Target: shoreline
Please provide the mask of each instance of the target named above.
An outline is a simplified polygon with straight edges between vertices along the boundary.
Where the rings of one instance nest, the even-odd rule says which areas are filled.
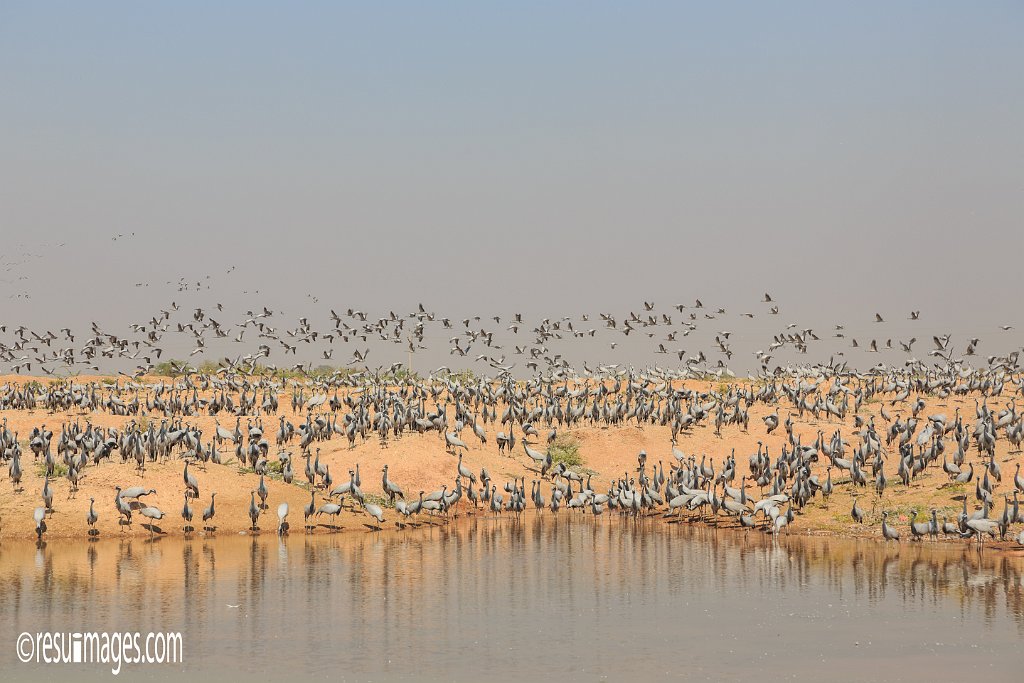
[[[641,533],[668,533],[676,526],[700,533],[740,535],[769,540],[774,536],[760,521],[757,528],[745,529],[732,517],[720,517],[717,523],[709,523],[690,516],[669,516],[663,511],[650,512],[637,518],[615,511],[607,511],[596,519],[588,512],[562,510],[556,513],[529,507],[518,520],[512,513],[494,514],[483,508],[471,509],[460,503],[458,511],[447,518],[439,516],[394,523],[389,519],[382,525],[371,525],[372,519],[346,509],[344,518],[335,525],[319,522],[306,530],[298,520],[280,537],[275,526],[261,525],[255,530],[240,524],[218,525],[215,530],[196,529],[187,533],[178,527],[155,528],[152,536],[145,525],[135,523],[133,530],[94,533],[67,531],[47,535],[39,544],[34,533],[0,533],[0,549],[7,544],[30,544],[45,548],[49,543],[70,544],[81,541],[96,542],[131,541],[158,542],[165,539],[186,542],[214,542],[220,539],[247,538],[266,541],[275,537],[316,539],[369,537],[378,536],[391,537],[436,530],[452,531],[472,522],[486,521],[512,525],[532,522],[538,517],[545,521],[565,520],[567,524],[634,524]],[[779,539],[790,538],[814,540],[864,541],[892,548],[910,548],[988,550],[1004,556],[1024,559],[1024,548],[1014,540],[987,539],[980,548],[975,538],[951,537],[940,534],[937,539],[910,539],[901,537],[899,542],[885,541],[875,526],[863,524],[859,533],[845,532],[801,526],[798,512],[795,523],[777,534]]]
[[[820,543],[839,542],[848,547],[888,551],[895,555],[905,551],[998,558],[1024,562],[1024,548],[1012,541],[986,541],[981,549],[975,541],[967,543],[967,539],[944,538],[894,542],[886,541],[877,534],[841,534],[804,529],[780,532],[777,537],[762,529],[745,529],[737,524],[711,525],[688,519],[666,519],[662,513],[649,514],[638,519],[616,514],[597,517],[576,512],[552,514],[548,511],[528,509],[519,518],[509,515],[495,516],[488,512],[462,513],[447,520],[439,519],[373,529],[351,524],[334,529],[318,527],[315,531],[292,530],[280,536],[275,530],[219,530],[215,533],[174,534],[166,533],[149,536],[148,532],[119,535],[71,536],[55,536],[38,543],[34,537],[7,537],[0,544],[0,551],[57,550],[61,552],[79,547],[84,539],[87,549],[140,542],[145,546],[159,547],[164,541],[183,546],[197,544],[203,547],[220,542],[227,546],[241,542],[290,544],[300,541],[350,544],[378,540],[387,542],[436,543],[452,535],[483,527],[508,530],[527,525],[545,527],[552,525],[598,529],[611,525],[633,528],[638,534],[680,534],[683,541],[704,541],[720,537],[729,541],[746,540],[758,545],[785,545],[792,541],[812,548]]]

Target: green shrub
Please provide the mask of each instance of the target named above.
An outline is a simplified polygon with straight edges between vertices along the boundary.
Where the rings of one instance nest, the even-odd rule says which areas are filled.
[[[568,434],[559,434],[549,448],[549,452],[554,466],[562,462],[567,468],[579,468],[583,466],[584,462],[579,452],[579,443],[576,438]]]
[[[363,493],[366,502],[375,504],[384,509],[389,508],[393,508],[394,506],[387,497],[369,493]]]
[[[56,461],[54,467],[54,472],[51,478],[57,478],[66,476],[69,468],[62,462]],[[46,473],[46,466],[44,461],[41,460],[36,463],[36,472],[39,477],[45,477]]]
[[[221,366],[214,361],[206,360],[201,363],[196,369],[197,372],[204,375],[211,375],[217,373]]]
[[[283,480],[283,464],[279,461],[268,461],[266,467],[266,472],[265,477],[274,481],[279,481]],[[240,465],[238,470],[240,474],[256,474],[254,468],[244,465]]]
[[[169,359],[169,360],[161,362],[155,365],[153,369],[153,374],[175,378],[182,375],[181,368],[185,365],[184,361]]]
[[[388,373],[384,376],[390,378],[394,384],[402,384],[410,381],[419,382],[422,378],[416,371],[411,371],[404,367],[400,367],[391,372]]]
[[[436,376],[442,378],[446,378],[464,385],[476,384],[477,378],[474,372],[470,369],[458,371],[446,370]]]

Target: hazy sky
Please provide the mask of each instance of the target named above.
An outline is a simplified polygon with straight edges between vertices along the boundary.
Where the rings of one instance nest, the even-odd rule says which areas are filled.
[[[1024,231],[1024,6],[1020,2],[706,3],[661,2],[371,3],[40,3],[0,2],[0,255],[3,320],[55,326],[92,320],[138,321],[169,301],[259,304],[325,316],[328,307],[409,311],[419,300],[445,313],[625,311],[653,298],[664,307],[700,296],[709,304],[753,310],[766,289],[784,304],[783,320],[763,321],[763,329],[863,321],[876,310],[904,319],[911,308],[922,308],[935,329],[992,336],[995,323],[1018,323]],[[179,293],[166,281],[207,281],[209,292]]]

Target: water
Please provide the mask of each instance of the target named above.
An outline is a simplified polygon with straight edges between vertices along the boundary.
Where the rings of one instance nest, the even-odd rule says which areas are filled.
[[[0,668],[18,680],[52,680],[54,675],[93,680],[112,680],[106,666],[23,664],[16,659],[14,640],[22,631],[182,631],[185,665],[124,665],[121,675],[136,680],[258,676],[271,680],[300,676],[340,680],[579,680],[626,679],[741,680],[780,675],[805,680],[948,680],[985,675],[987,681],[1020,680],[1024,672],[1024,563],[1008,556],[963,547],[905,543],[897,548],[869,541],[784,537],[777,542],[758,534],[603,518],[528,515],[522,522],[479,516],[450,525],[391,533],[293,534],[282,541],[275,536],[50,543],[38,550],[31,542],[0,545]]]

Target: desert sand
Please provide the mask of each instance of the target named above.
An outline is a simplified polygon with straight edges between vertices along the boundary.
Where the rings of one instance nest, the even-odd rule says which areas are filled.
[[[131,462],[122,464],[118,453],[98,466],[89,465],[75,495],[70,495],[70,483],[61,477],[50,482],[54,489],[54,511],[47,516],[47,538],[86,538],[86,515],[92,497],[99,517],[96,528],[100,537],[147,537],[151,534],[186,535],[180,514],[184,499],[183,460],[177,457],[148,464],[142,476]],[[920,511],[916,521],[924,521],[931,508],[955,521],[966,495],[968,511],[977,509],[973,484],[951,485],[940,467],[930,466],[906,488],[897,480],[891,451],[885,470],[890,482],[880,500],[870,485],[861,491],[861,506],[868,515],[863,525],[851,519],[853,485],[833,470],[834,493],[826,503],[819,495],[798,515],[787,533],[880,538],[881,512],[889,511],[889,523],[901,531],[903,543],[911,542],[907,528],[912,508]],[[455,482],[457,458],[446,451],[440,433],[412,433],[382,445],[373,433],[351,449],[342,437],[315,443],[336,484],[348,479],[348,470],[359,464],[363,493],[382,498],[381,467],[388,464],[390,479],[402,487],[408,500],[414,500],[420,490],[430,492]],[[16,492],[7,476],[6,463],[0,473],[0,539],[35,539],[32,511],[41,504],[42,468],[26,445],[31,428],[44,424],[58,436],[62,424],[70,422],[120,428],[133,419],[100,412],[60,412],[38,409],[0,411],[0,417],[22,442],[23,490]],[[582,473],[591,475],[595,491],[607,490],[610,480],[636,471],[638,452],[646,450],[649,465],[673,465],[669,426],[633,423],[615,426],[586,424],[558,431],[578,441]],[[226,443],[221,448],[226,463],[190,466],[202,493],[191,504],[195,515],[188,535],[198,537],[252,532],[248,515],[250,494],[258,486],[259,476],[239,467]],[[724,459],[735,449],[738,477],[748,472],[747,459],[763,441],[774,459],[787,436],[782,427],[768,436],[762,418],[775,408],[759,403],[750,407],[749,431],[728,424],[718,436],[709,420],[678,436],[676,448],[699,459],[706,456],[718,472]],[[486,468],[499,490],[515,477],[525,477],[528,484],[540,475],[519,444],[511,454],[500,454],[492,436],[500,427],[487,423],[488,443],[484,446],[469,431],[462,433],[468,446],[462,461],[474,473]],[[276,533],[278,504],[288,502],[291,533],[303,533],[303,508],[311,499],[296,439],[286,448],[295,454],[295,481],[289,486],[276,475],[266,477],[269,494],[257,533]],[[137,513],[130,528],[120,524],[114,501],[116,487],[140,486],[157,490],[144,501],[161,509],[166,516],[152,527]],[[851,442],[855,415],[852,410],[845,420],[793,416],[794,432],[808,445],[823,431],[827,439],[837,428]],[[1002,511],[1002,494],[1012,494],[1014,469],[1024,458],[1002,438],[996,445],[1004,481],[996,486],[992,518]],[[345,511],[335,520],[323,516],[309,533],[365,532],[373,520],[357,508]],[[925,396],[925,415],[941,411],[951,416],[958,407],[967,422],[974,421],[974,397],[941,399]],[[874,399],[861,406],[860,418],[874,419],[881,435],[887,422],[879,413],[884,399]],[[205,440],[215,433],[214,416],[200,415],[185,418],[185,422],[202,428]],[[206,531],[200,517],[212,494],[216,492],[216,518]],[[280,413],[296,425],[306,417],[293,412],[286,394],[280,395]],[[385,508],[383,530],[394,529],[401,519],[394,509]],[[1009,540],[985,545],[1016,553],[1024,552]],[[706,391],[719,385],[690,379],[687,387]],[[277,428],[276,415],[262,418],[268,436]],[[824,482],[827,460],[823,458],[811,468]],[[0,383],[23,383],[31,379],[24,376],[4,376]],[[463,497],[456,514],[473,513],[472,505]],[[234,416],[221,414],[220,425],[233,429]],[[736,526],[736,520],[722,516],[717,523],[723,527]],[[979,459],[973,451],[967,455],[980,477]],[[758,489],[748,483],[748,496],[760,498]],[[323,492],[317,491],[317,505],[325,502]],[[76,381],[85,382],[100,378],[80,377]],[[564,509],[556,514],[582,514]],[[966,540],[955,538],[946,541],[964,544]],[[894,414],[906,406],[889,407]],[[163,415],[151,415],[158,424]],[[475,514],[490,514],[482,507]],[[271,447],[271,461],[278,450]]]

